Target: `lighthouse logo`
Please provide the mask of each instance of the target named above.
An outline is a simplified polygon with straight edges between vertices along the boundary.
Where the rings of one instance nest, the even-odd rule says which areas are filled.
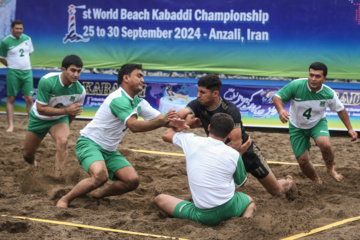
[[[68,8],[69,17],[68,26],[68,31],[64,38],[63,37],[63,42],[64,44],[68,42],[68,41],[73,42],[87,42],[91,39],[88,38],[84,38],[80,33],[79,35],[76,31],[76,19],[75,17],[76,9],[85,9],[86,7],[85,5],[77,6],[71,4]]]

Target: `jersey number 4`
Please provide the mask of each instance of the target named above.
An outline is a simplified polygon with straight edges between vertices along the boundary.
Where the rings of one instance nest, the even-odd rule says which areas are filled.
[[[312,108],[310,108],[306,110],[303,114],[303,116],[307,118],[308,119],[310,119],[311,115]]]

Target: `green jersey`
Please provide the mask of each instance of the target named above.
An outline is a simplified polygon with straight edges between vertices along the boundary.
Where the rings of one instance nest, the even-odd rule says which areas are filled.
[[[78,82],[74,83],[69,86],[65,86],[62,82],[60,77],[62,73],[56,72],[48,73],[39,80],[36,96],[36,102],[40,103],[40,104],[55,108],[65,108],[75,103],[83,104],[86,94],[84,87]],[[66,115],[50,116],[40,115],[37,110],[36,104],[33,104],[32,110],[36,116],[40,119],[45,120],[54,120],[64,116]]]
[[[160,112],[152,107],[146,100],[136,96],[132,98],[120,87],[119,89],[109,95],[105,100],[97,111],[93,119],[85,128],[80,131],[81,136],[89,138],[106,150],[111,151],[115,151],[118,145],[128,130],[126,123],[129,118],[134,115],[137,117],[141,116],[145,120],[150,120],[155,118],[160,115]]]
[[[16,38],[12,35],[5,37],[2,41],[0,47],[0,58],[7,58],[8,68],[20,70],[31,70],[30,59],[30,55],[34,50],[31,39],[28,35],[22,34],[20,38]]]
[[[285,104],[291,100],[290,111],[289,110],[291,124],[298,128],[303,129],[310,129],[316,125],[321,119],[325,117],[325,111],[327,107],[334,112],[338,112],[344,110],[344,105],[340,101],[336,93],[329,87],[323,84],[321,89],[317,92],[312,92],[308,85],[308,79],[299,79],[291,82],[285,86],[277,92],[276,96],[280,97]]]

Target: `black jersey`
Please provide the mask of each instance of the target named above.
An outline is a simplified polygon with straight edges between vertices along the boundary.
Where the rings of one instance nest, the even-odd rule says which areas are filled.
[[[214,114],[219,113],[225,113],[231,116],[233,119],[236,127],[240,127],[241,128],[242,136],[243,143],[247,141],[248,137],[248,136],[245,131],[243,124],[241,120],[241,115],[239,110],[236,106],[236,105],[231,102],[221,98],[219,104],[216,108],[212,109],[207,109],[199,103],[200,102],[196,99],[190,102],[187,106],[187,107],[191,109],[195,116],[201,120],[203,127],[207,135],[209,135],[208,126],[210,123],[210,119]],[[252,151],[252,145],[248,150]]]
[[[208,130],[208,126],[210,123],[210,118],[216,113],[225,113],[230,115],[233,119],[236,127],[240,127],[242,134],[242,139],[243,143],[247,141],[249,137],[246,133],[243,124],[241,120],[241,115],[239,110],[235,104],[224,99],[220,98],[219,105],[213,109],[207,109],[199,103],[200,102],[196,99],[190,102],[187,106],[187,108],[190,108],[197,118],[201,120],[204,129],[207,135],[209,134]],[[265,177],[269,174],[270,170],[266,162],[266,160],[262,154],[260,148],[257,147],[253,140],[252,144],[242,156],[243,161],[247,172],[251,173],[255,178],[261,179]],[[226,143],[228,143],[229,139],[228,140]]]

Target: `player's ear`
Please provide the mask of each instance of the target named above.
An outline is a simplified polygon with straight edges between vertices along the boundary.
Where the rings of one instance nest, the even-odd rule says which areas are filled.
[[[124,75],[123,78],[123,82],[129,82],[130,76],[131,75]]]
[[[214,97],[218,97],[220,93],[218,90],[214,90],[212,93]]]
[[[210,133],[210,123],[208,126],[208,130]]]

